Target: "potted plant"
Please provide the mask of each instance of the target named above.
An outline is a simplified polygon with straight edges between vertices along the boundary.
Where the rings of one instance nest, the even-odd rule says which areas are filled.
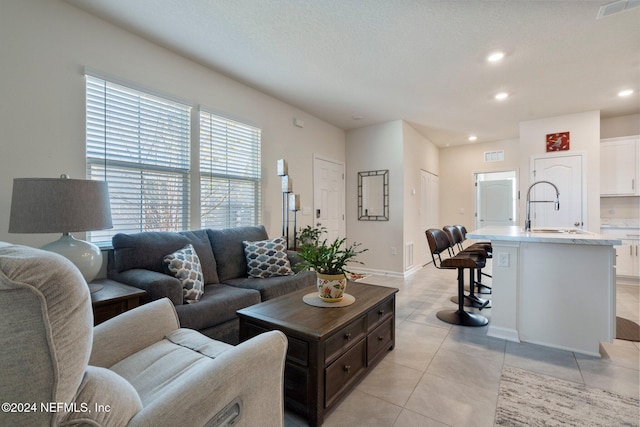
[[[345,274],[348,270],[346,268],[348,262],[363,263],[356,260],[356,257],[368,249],[360,249],[361,244],[356,242],[348,246],[346,244],[346,238],[336,238],[332,243],[325,240],[320,241],[319,237],[325,230],[321,230],[320,232],[312,242],[301,245],[298,255],[303,261],[297,265],[301,268],[311,269],[316,272],[319,295],[322,300],[328,302],[337,302],[342,300],[347,280]]]
[[[297,244],[301,247],[307,245],[317,245],[319,241],[320,236],[327,231],[325,227],[316,228],[309,225],[299,229],[296,236]]]

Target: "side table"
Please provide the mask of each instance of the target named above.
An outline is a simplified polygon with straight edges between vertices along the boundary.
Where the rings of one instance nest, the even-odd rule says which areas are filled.
[[[113,280],[105,279],[97,279],[91,282],[91,285],[97,285],[98,291],[91,293],[91,298],[94,317],[94,325],[97,325],[115,316],[140,305],[140,303],[146,295],[145,291],[138,288],[122,284]]]

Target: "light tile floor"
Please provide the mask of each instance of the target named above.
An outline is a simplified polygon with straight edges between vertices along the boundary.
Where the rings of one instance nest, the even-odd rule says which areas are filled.
[[[493,426],[501,373],[504,366],[511,366],[636,397],[640,396],[640,343],[620,340],[602,346],[603,358],[597,358],[525,343],[517,343],[486,337],[487,327],[472,328],[449,325],[435,318],[437,311],[456,307],[448,299],[456,293],[456,272],[436,269],[428,265],[406,279],[374,275],[367,278],[362,282],[395,287],[400,290],[397,296],[396,346],[326,418],[323,426],[394,426],[398,427],[463,426]],[[640,323],[640,285],[618,283],[617,288],[617,315]],[[284,415],[286,427],[306,426],[305,420],[288,412]],[[481,312],[490,319],[491,309]]]

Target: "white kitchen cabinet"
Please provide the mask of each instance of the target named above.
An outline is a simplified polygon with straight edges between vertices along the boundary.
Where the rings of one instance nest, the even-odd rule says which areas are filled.
[[[616,254],[616,276],[640,277],[640,230],[636,229],[604,229],[601,234],[621,239],[623,245],[615,246]]]
[[[521,341],[600,357],[601,343],[610,343],[615,338],[616,310],[616,280],[614,268],[615,258],[614,246],[621,243],[619,239],[579,230],[569,232],[565,229],[526,232],[520,226],[504,227],[495,226],[481,228],[467,234],[468,239],[491,241],[493,249],[492,290],[491,318],[486,336],[513,341]]]
[[[639,181],[640,167],[638,166],[640,159],[640,136],[631,136],[629,137],[611,138],[601,140],[601,150],[600,154],[601,170],[601,196],[635,196],[640,195],[639,186]]]

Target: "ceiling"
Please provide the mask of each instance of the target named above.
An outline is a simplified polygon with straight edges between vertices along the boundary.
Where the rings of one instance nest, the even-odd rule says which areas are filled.
[[[611,0],[531,0],[527,1],[447,0],[65,0],[86,11],[303,110],[344,130],[397,119],[405,120],[437,146],[465,144],[469,135],[477,135],[479,142],[518,138],[518,122],[600,109],[603,118],[640,113],[640,9],[638,0],[622,0],[626,10],[596,20],[600,8]],[[497,49],[506,54],[499,63],[487,63],[486,56]],[[619,98],[616,93],[629,88],[636,91],[631,97]],[[510,97],[500,102],[493,98],[497,92],[508,92]]]

